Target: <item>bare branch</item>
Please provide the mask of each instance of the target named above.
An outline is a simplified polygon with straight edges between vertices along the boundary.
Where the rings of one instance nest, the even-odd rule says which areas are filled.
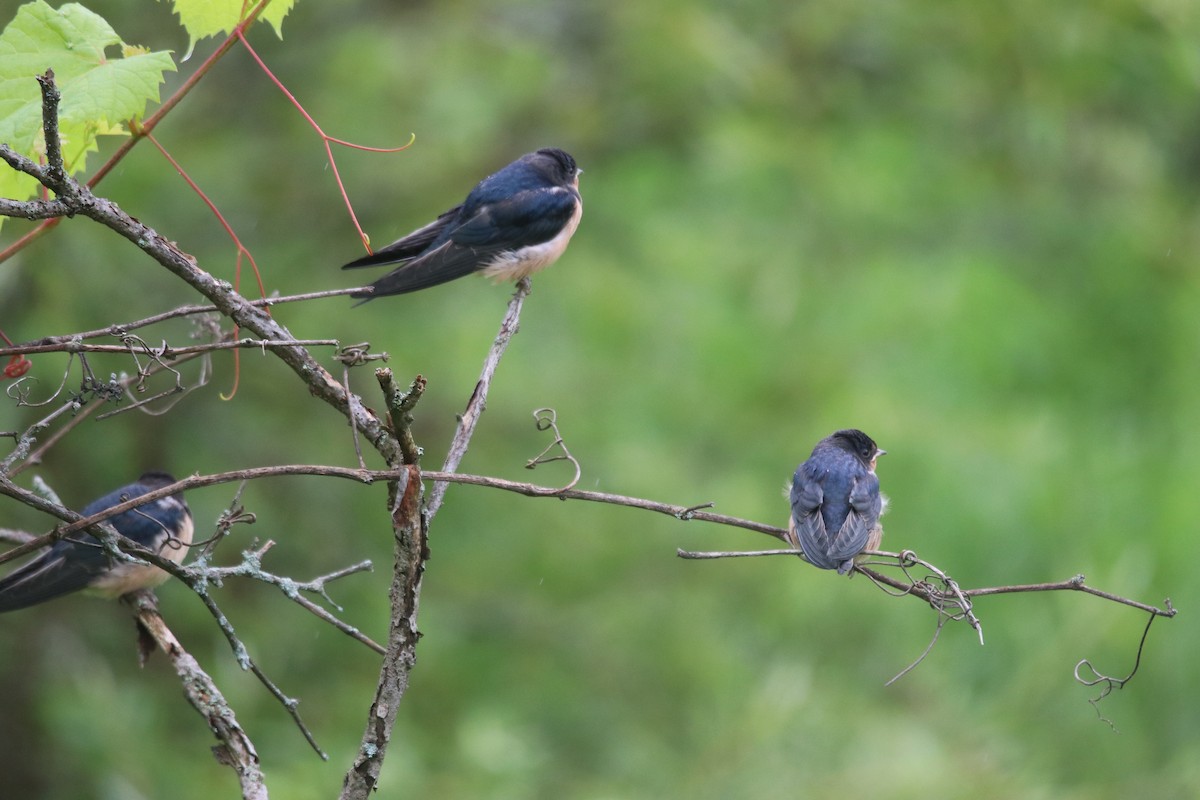
[[[431,471],[422,473],[423,479],[440,482],[460,483],[484,486],[534,497],[552,497],[564,500],[579,500],[625,506],[665,514],[682,521],[697,520],[738,527],[766,534],[785,542],[785,532],[782,528],[726,515],[696,510],[712,505],[708,503],[686,506],[615,494],[574,489],[565,490],[487,476]]]
[[[677,556],[687,560],[710,560],[730,558],[759,557],[779,555],[797,557],[805,561],[803,552],[793,549],[782,549],[739,551],[690,551],[682,549],[677,549]]]
[[[417,620],[422,579],[428,557],[428,514],[422,512],[421,496],[423,488],[418,463],[420,452],[409,430],[412,411],[424,391],[425,381],[420,375],[415,377],[408,392],[400,391],[390,369],[376,370],[395,435],[400,442],[403,464],[388,463],[398,471],[388,484],[388,501],[395,543],[393,576],[389,595],[391,608],[387,649],[382,662],[376,691],[358,753],[345,775],[341,798],[367,800],[375,790],[400,704],[408,689],[410,673],[416,663],[416,647],[420,637]]]
[[[404,465],[415,465],[419,463],[421,452],[414,439],[411,430],[413,420],[412,411],[425,390],[426,380],[420,375],[416,375],[407,392],[401,391],[390,369],[381,367],[374,372],[387,403],[393,433],[399,442]]]
[[[234,566],[222,567],[201,566],[194,563],[184,569],[207,581],[220,586],[225,579],[232,577],[245,577],[278,587],[286,597],[325,622],[383,656],[385,649],[353,626],[349,625],[301,594],[307,592],[319,595],[341,610],[327,593],[325,585],[336,579],[372,569],[372,562],[367,560],[318,577],[308,582],[303,582],[284,576],[277,575],[262,569],[261,560],[274,545],[274,541],[269,540],[256,550],[247,550],[242,553],[242,562]]]
[[[168,360],[187,355],[232,349],[261,349],[303,346],[318,346],[339,347],[339,341],[332,339],[290,340],[262,340],[250,338],[244,338],[236,340],[213,342],[207,344],[173,347],[164,342],[160,348],[152,348],[143,344],[140,351],[155,358]],[[108,353],[131,353],[130,345],[113,345],[87,344],[73,338],[68,340],[11,347],[0,347],[0,357],[16,354],[29,355],[52,352],[80,353],[85,352]]]
[[[62,200],[41,200],[19,201],[0,197],[0,216],[31,220],[46,220],[55,221],[72,213],[72,205]],[[30,169],[38,170],[38,164],[19,155],[0,142],[0,158],[15,170],[38,177],[40,173],[31,173]]]
[[[520,315],[524,300],[531,292],[531,280],[527,277],[518,281],[497,335],[485,360],[479,380],[461,416],[442,468],[443,473],[452,473],[456,471],[466,453],[469,443],[479,419],[486,407],[487,396],[494,373],[513,336],[518,332]],[[431,521],[441,507],[447,487],[444,483],[438,483],[430,492],[426,501],[426,518]]]
[[[195,556],[192,562],[193,566],[206,563],[214,553],[216,548],[230,533],[235,524],[253,524],[258,520],[254,514],[246,511],[245,507],[241,504],[241,497],[249,481],[243,480],[235,492],[226,510],[222,512],[218,519],[216,530],[212,536],[203,541],[193,541],[192,547],[195,552]]]
[[[233,711],[211,678],[182,646],[167,626],[158,610],[156,597],[151,590],[140,590],[122,597],[132,610],[140,631],[149,636],[168,658],[180,679],[187,700],[205,720],[221,744],[214,751],[218,761],[233,768],[238,776],[244,800],[265,800],[268,796],[265,781],[255,747],[238,722]]]
[[[43,129],[47,164],[40,179],[46,187],[61,195],[70,190],[66,185],[68,175],[63,160],[58,130],[58,111],[61,95],[55,84],[53,69],[47,69],[45,73],[36,77],[41,89]]]
[[[0,563],[51,543],[57,539],[146,502],[181,491],[236,481],[288,475],[315,475],[347,479],[367,484],[380,480],[395,480],[403,470],[368,470],[322,465],[279,465],[239,470],[202,476],[194,475],[60,529],[0,555]],[[783,528],[731,516],[696,510],[697,506],[687,506],[615,494],[572,489],[564,490],[488,476],[430,471],[420,474],[423,480],[484,486],[534,497],[553,497],[564,500],[578,500],[625,506],[664,514],[683,521],[695,520],[751,530],[784,540]],[[1162,609],[1084,585],[1082,576],[1055,583],[949,590],[945,597],[924,580],[901,581],[862,564],[855,564],[855,571],[866,575],[878,584],[921,599],[940,608],[956,604],[958,597],[967,598],[1012,592],[1075,590],[1166,617],[1172,617],[1177,613],[1168,599]],[[781,555],[800,557],[799,552],[789,549],[703,553],[679,551],[683,558],[709,558]],[[894,567],[909,568],[916,563],[945,577],[940,569],[918,558],[911,552],[866,551],[864,555],[895,560]],[[68,521],[74,517],[57,512],[60,508],[33,495],[34,501],[27,504]],[[0,475],[0,493],[22,499],[25,492]],[[878,567],[883,562],[866,562]]]
[[[1068,590],[1079,591],[1136,608],[1157,616],[1172,617],[1176,614],[1169,597],[1164,599],[1164,608],[1158,608],[1091,587],[1085,585],[1084,576],[1080,574],[1064,581],[1047,583],[982,588],[965,590],[964,594],[971,597],[1010,593]]]
[[[1063,582],[970,589],[963,589],[942,570],[919,558],[910,549],[897,553],[878,551],[863,551],[868,557],[894,559],[894,564],[877,561],[866,562],[873,565],[900,568],[907,581],[899,581],[856,562],[854,571],[866,575],[877,587],[894,596],[913,596],[922,599],[938,612],[937,626],[930,642],[916,660],[885,683],[888,687],[920,664],[930,653],[947,621],[966,620],[976,630],[981,646],[984,642],[982,627],[973,610],[972,597],[1019,592],[1076,590],[1148,612],[1150,617],[1138,648],[1134,668],[1127,677],[1119,679],[1100,674],[1086,658],[1076,665],[1074,675],[1077,682],[1089,686],[1105,683],[1105,688],[1099,696],[1089,701],[1094,707],[1115,688],[1122,688],[1136,674],[1151,622],[1158,616],[1172,618],[1176,612],[1168,597],[1161,609],[1086,586],[1082,574]],[[782,555],[803,557],[794,549],[780,550],[717,552],[695,552],[679,549],[676,554],[685,559],[709,559]],[[911,574],[911,568],[918,565],[930,571],[937,578],[936,582],[926,578],[916,579]],[[1080,670],[1086,666],[1097,678],[1088,681],[1081,677]],[[1112,725],[1096,708],[1099,718]]]
[[[327,754],[321,749],[311,731],[300,716],[298,710],[299,701],[284,694],[250,655],[248,650],[237,634],[231,622],[208,592],[208,581],[205,570],[179,566],[153,552],[139,546],[124,537],[118,537],[122,540],[117,544],[122,550],[163,569],[181,580],[197,595],[208,610],[227,641],[240,667],[251,672],[276,700],[282,705],[313,750],[324,760],[328,760]]]
[[[419,469],[414,465],[406,465],[400,469],[398,478],[389,484],[389,502],[392,514],[396,561],[390,593],[391,613],[387,651],[383,659],[376,696],[369,711],[367,725],[357,754],[345,777],[340,798],[344,800],[367,800],[375,790],[400,703],[408,687],[409,675],[416,661],[415,649],[420,636],[417,624],[419,597],[425,562],[429,557],[426,516],[421,513],[420,494],[421,487]]]

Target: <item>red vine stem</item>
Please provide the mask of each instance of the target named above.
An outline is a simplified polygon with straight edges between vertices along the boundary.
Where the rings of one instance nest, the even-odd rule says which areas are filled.
[[[403,151],[412,145],[414,137],[404,146],[391,148],[382,148],[370,147],[353,143],[328,135],[297,99],[273,73],[241,33],[234,31],[242,44],[264,73],[287,98],[313,129],[321,138],[331,170],[352,222],[367,251],[371,252],[369,236],[364,232],[355,213],[332,152],[331,143],[335,143],[349,148],[378,153],[390,153]]]

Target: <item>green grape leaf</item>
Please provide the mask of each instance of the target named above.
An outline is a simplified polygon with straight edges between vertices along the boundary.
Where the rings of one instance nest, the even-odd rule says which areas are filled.
[[[56,10],[41,0],[20,6],[14,18],[0,34],[0,141],[35,161],[44,155],[45,144],[42,132],[40,91],[34,77],[52,68],[61,96],[59,129],[65,165],[72,175],[84,171],[87,152],[97,150],[96,138],[100,135],[128,135],[122,124],[142,115],[148,102],[157,101],[164,71],[176,69],[169,52],[151,52],[125,45],[104,19],[78,4],[67,4]],[[0,173],[0,196],[24,200],[36,193],[37,185],[33,179],[4,168]],[[121,52],[109,54],[105,50],[119,46]]]
[[[190,37],[189,51],[184,60],[189,56],[199,40],[210,36],[227,35],[258,5],[258,0],[171,0],[174,10]],[[258,18],[270,24],[282,39],[282,22],[297,0],[271,0]]]

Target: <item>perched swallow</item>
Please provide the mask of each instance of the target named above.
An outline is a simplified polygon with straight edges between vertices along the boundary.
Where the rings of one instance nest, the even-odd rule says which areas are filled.
[[[885,504],[875,472],[877,458],[887,453],[862,431],[851,429],[838,431],[818,442],[809,458],[795,471],[790,494],[791,510],[788,537],[792,546],[802,550],[807,561],[822,569],[837,569],[839,574],[848,573],[854,564],[854,557],[864,550],[878,548],[882,535],[880,520]]]
[[[0,612],[16,610],[86,588],[111,599],[138,589],[156,587],[170,577],[162,569],[149,565],[114,562],[94,537],[81,532],[57,541],[39,556],[0,579]],[[107,520],[124,536],[176,563],[181,563],[193,536],[193,522],[190,511],[181,494],[173,494],[118,514]],[[90,503],[79,513],[86,517],[175,482],[172,476],[159,472],[147,472],[135,483],[125,486]]]
[[[545,148],[521,157],[479,183],[461,204],[440,215],[435,221],[377,251],[344,265],[343,269],[398,263],[402,264],[370,285],[374,291],[354,293],[350,296],[365,300],[423,289],[476,272],[497,280],[520,280],[554,263],[562,255],[582,216],[582,202],[577,185],[581,172],[572,156],[558,148]]]

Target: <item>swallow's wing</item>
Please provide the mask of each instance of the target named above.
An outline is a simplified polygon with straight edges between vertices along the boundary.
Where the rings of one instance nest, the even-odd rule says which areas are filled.
[[[490,264],[497,256],[549,241],[561,232],[574,213],[578,199],[570,189],[563,187],[547,187],[525,190],[499,201],[479,204],[462,223],[448,230],[447,240],[374,282],[374,293],[360,295],[367,298],[411,292],[462,277]],[[472,205],[469,200],[465,207],[470,211]]]
[[[882,508],[882,503],[877,475],[867,472],[856,480],[849,494],[850,509],[843,524],[830,543],[828,552],[830,560],[837,564],[839,573],[843,574],[851,569],[853,557],[859,554],[867,545],[872,528],[878,523]]]
[[[435,221],[370,254],[343,265],[342,269],[357,268],[409,261],[425,252],[432,245],[447,234],[448,230],[455,224],[463,206],[460,204],[439,216]]]
[[[40,556],[29,562],[0,579],[0,612],[15,610],[86,588],[94,578],[104,570],[106,563],[102,550],[92,537],[84,536],[88,544],[61,540]]]
[[[450,241],[458,247],[494,253],[517,250],[549,241],[562,231],[574,214],[579,201],[576,192],[562,185],[526,189],[499,200],[482,204],[450,233]]]
[[[792,518],[789,529],[794,539],[793,544],[800,547],[809,562],[823,569],[833,569],[838,565],[828,557],[830,539],[821,510],[824,499],[824,489],[819,479],[802,465],[794,476],[791,497]]]

